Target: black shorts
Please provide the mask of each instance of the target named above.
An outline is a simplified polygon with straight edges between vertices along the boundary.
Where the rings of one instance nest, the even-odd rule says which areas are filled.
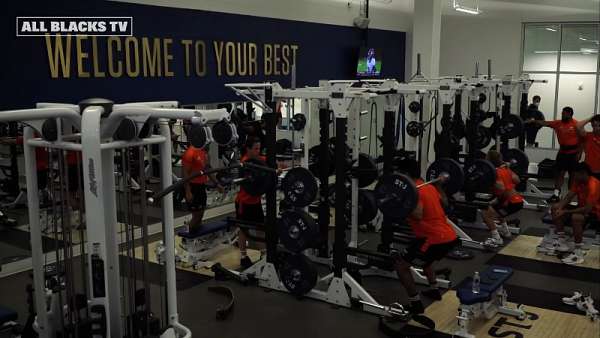
[[[578,162],[577,153],[564,153],[558,152],[556,157],[555,166],[555,171],[557,172],[564,171],[568,171],[568,172],[572,171],[574,167]]]
[[[77,165],[69,165],[67,169],[67,173],[68,189],[69,192],[74,192],[78,191],[80,186],[83,186],[83,171],[81,166]]]
[[[431,265],[434,261],[438,261],[442,259],[458,245],[460,244],[460,240],[458,238],[450,242],[430,245],[425,252],[421,252],[421,246],[425,243],[425,238],[417,238],[410,244],[400,256],[403,260],[419,267],[426,267]]]
[[[498,204],[492,206],[492,207],[501,217],[505,217],[513,214],[519,211],[523,208],[523,202],[518,202],[520,203],[510,203],[506,205],[502,205]]]
[[[188,208],[190,211],[194,211],[205,208],[207,204],[207,200],[206,185],[204,184],[197,184],[191,183],[190,188],[192,195],[192,200],[188,202]]]
[[[236,216],[237,219],[242,220],[259,223],[264,223],[264,215],[262,205],[261,203],[253,204],[242,204],[235,202]]]
[[[593,228],[599,228],[600,226],[600,221],[595,213],[589,213],[585,216],[584,227],[584,228],[589,226]],[[565,220],[565,225],[570,226],[571,226],[572,218],[571,219],[572,214],[565,215],[566,219]],[[565,209],[570,210],[577,208],[578,207],[570,204],[565,207]]]

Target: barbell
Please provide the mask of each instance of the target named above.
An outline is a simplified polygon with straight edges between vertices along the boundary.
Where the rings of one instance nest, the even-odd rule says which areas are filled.
[[[435,161],[428,171],[427,178],[429,180],[417,186],[408,176],[398,173],[394,173],[382,176],[379,180],[374,190],[376,202],[379,209],[385,216],[397,219],[405,219],[417,207],[418,201],[418,193],[417,189],[424,186],[441,182],[446,182],[445,186],[453,189],[457,186],[461,186],[462,170],[459,163],[453,159],[443,158]]]
[[[278,181],[277,170],[268,166],[262,161],[258,159],[250,159],[244,162],[236,163],[225,167],[215,168],[194,172],[189,176],[176,182],[148,199],[149,203],[155,204],[160,202],[164,196],[181,188],[185,184],[197,177],[231,171],[235,169],[239,169],[239,178],[229,181],[228,184],[238,184],[249,194],[253,196],[259,196],[276,188]],[[282,181],[281,187],[285,200],[293,206],[298,207],[304,207],[310,204],[316,198],[318,190],[318,185],[316,179],[308,169],[301,167],[290,167],[282,170],[287,172]]]
[[[482,159],[476,159],[466,164],[463,169],[458,162],[449,158],[441,158],[432,163],[428,168],[425,178],[427,182],[417,185],[408,177],[402,174],[396,173],[389,174],[381,177],[376,185],[374,192],[377,206],[385,216],[403,220],[416,208],[418,201],[418,188],[440,182],[446,194],[452,195],[460,190],[472,193],[479,192],[488,193],[496,181],[496,168],[490,161]],[[528,160],[526,154],[518,149],[510,149],[504,152],[507,161],[505,165],[511,167],[520,176],[527,174]]]

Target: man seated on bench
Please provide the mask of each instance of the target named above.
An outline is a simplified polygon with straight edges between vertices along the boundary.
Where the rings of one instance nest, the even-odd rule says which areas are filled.
[[[219,192],[224,192],[223,188],[219,183],[214,174],[210,175],[204,175],[196,177],[189,182],[185,184],[185,199],[192,214],[192,218],[189,223],[188,231],[191,236],[200,231],[203,217],[207,202],[206,184],[209,179],[214,182]],[[183,174],[184,179],[197,172],[206,170],[210,168],[210,159],[207,151],[202,148],[197,148],[190,145],[182,156]]]
[[[394,266],[400,281],[408,292],[412,313],[424,313],[424,308],[416,288],[410,267],[414,265],[422,268],[432,289],[421,292],[426,296],[436,300],[441,300],[441,294],[438,288],[433,263],[442,259],[460,243],[454,230],[448,222],[443,205],[448,202],[442,189],[431,183],[418,188],[419,203],[407,220],[415,235],[415,240],[402,253],[394,255],[395,261]],[[419,164],[413,160],[406,160],[403,164],[404,172],[418,185],[423,183],[421,177]]]
[[[584,260],[584,252],[582,243],[584,227],[588,224],[597,223],[600,218],[600,180],[590,175],[590,171],[589,166],[585,163],[577,163],[574,167],[573,171],[574,177],[570,190],[565,197],[551,207],[552,220],[555,226],[556,232],[559,237],[558,240],[551,244],[553,250],[560,252],[568,252],[573,251],[570,255],[562,259],[563,263],[570,264],[581,264]],[[573,227],[574,247],[572,248],[568,245],[564,230],[564,226],[569,224]],[[577,206],[574,207],[569,204],[577,196]]]
[[[523,208],[523,197],[515,190],[515,186],[519,183],[519,178],[508,166],[504,161],[501,153],[494,150],[490,150],[487,155],[487,159],[496,167],[496,180],[493,192],[495,199],[483,213],[483,219],[488,228],[491,232],[492,237],[486,240],[485,244],[491,246],[499,246],[504,244],[502,237],[509,238],[511,234],[506,221],[506,217],[517,212]]]

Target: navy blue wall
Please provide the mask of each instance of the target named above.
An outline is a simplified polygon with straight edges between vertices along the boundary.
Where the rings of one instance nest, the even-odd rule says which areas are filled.
[[[362,43],[363,33],[356,28],[192,10],[119,3],[107,1],[56,1],[32,2],[11,2],[12,7],[4,9],[0,38],[2,42],[0,69],[3,88],[0,95],[0,109],[27,108],[40,101],[63,102],[76,102],[85,97],[106,97],[118,102],[148,100],[178,100],[183,103],[215,102],[234,98],[231,92],[222,86],[225,82],[257,82],[267,80],[277,81],[289,87],[289,77],[263,76],[263,43],[295,44],[299,46],[297,62],[297,82],[299,86],[316,84],[319,79],[345,79],[354,77],[358,49]],[[15,16],[133,16],[135,37],[173,38],[173,65],[174,77],[168,78],[127,77],[113,78],[78,78],[72,74],[68,79],[51,79],[45,41],[44,37],[15,37],[15,20]],[[258,47],[258,76],[233,77],[217,76],[215,56],[212,44],[213,40],[256,43]],[[384,49],[383,76],[404,80],[405,33],[380,30],[369,30],[368,44]],[[195,39],[205,41],[207,46],[207,75],[203,77],[186,77],[183,62],[184,49],[178,41],[182,39]],[[99,60],[106,63],[106,57],[103,53]],[[106,51],[101,47],[101,53]]]

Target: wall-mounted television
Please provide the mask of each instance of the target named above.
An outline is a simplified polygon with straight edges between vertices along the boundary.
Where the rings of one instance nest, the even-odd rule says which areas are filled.
[[[357,67],[357,71],[356,73],[357,77],[378,77],[381,75],[382,63],[382,53],[381,49],[372,47],[361,47],[358,58]]]

